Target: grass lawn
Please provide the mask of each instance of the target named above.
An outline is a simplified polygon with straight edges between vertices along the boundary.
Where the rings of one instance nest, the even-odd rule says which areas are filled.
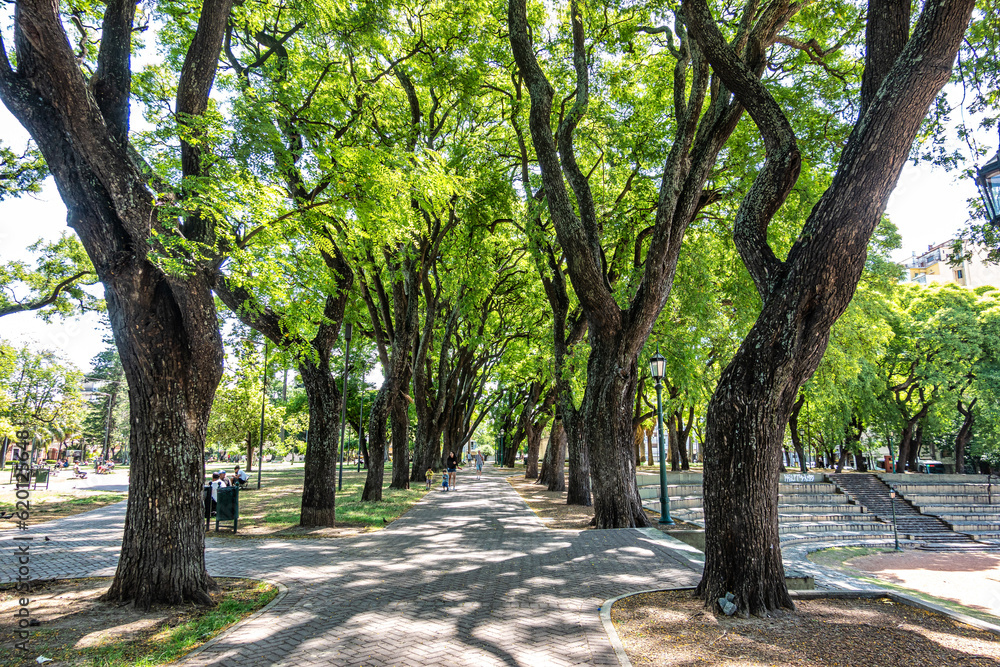
[[[303,464],[277,463],[263,466],[261,488],[257,490],[257,471],[250,472],[250,485],[240,492],[240,519],[237,537],[340,537],[380,529],[403,514],[427,492],[424,485],[416,482],[410,490],[395,490],[387,488],[391,478],[391,465],[386,466],[384,478],[383,500],[379,502],[361,502],[361,496],[367,471],[356,472],[356,467],[344,467],[343,490],[337,492],[336,507],[337,526],[333,528],[303,528],[298,526],[304,470]],[[214,522],[211,536],[233,536],[231,531],[214,532]],[[222,469],[221,464],[209,464],[209,472]]]
[[[274,586],[252,580],[216,578],[221,590],[211,594],[218,606],[209,609],[192,605],[168,607],[155,606],[148,612],[138,611],[132,607],[100,602],[97,598],[107,590],[111,579],[77,579],[36,583],[32,595],[31,615],[42,621],[41,627],[33,630],[28,640],[27,655],[14,649],[13,642],[6,639],[0,646],[0,665],[36,665],[35,657],[41,655],[54,660],[53,664],[67,664],[106,667],[143,667],[168,663],[206,642],[223,630],[270,602],[278,592]],[[18,595],[10,585],[0,588],[0,613],[9,618],[18,607]]]
[[[29,524],[34,524],[70,516],[122,501],[128,496],[124,493],[67,488],[62,489],[56,488],[47,490],[33,490],[30,497]],[[0,512],[9,514],[14,512],[16,499],[12,490],[3,494],[3,499],[0,503]],[[0,519],[0,530],[10,529],[16,527],[16,519]]]

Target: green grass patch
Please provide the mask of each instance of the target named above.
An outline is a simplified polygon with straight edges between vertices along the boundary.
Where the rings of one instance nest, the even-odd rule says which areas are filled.
[[[94,667],[146,667],[171,662],[204,643],[230,626],[253,613],[271,601],[277,594],[277,588],[261,582],[255,588],[227,593],[218,606],[172,626],[168,625],[149,637],[143,642],[119,641],[80,650],[78,655]]]
[[[236,537],[245,536],[257,537],[271,535],[277,537],[306,536],[314,531],[303,533],[306,529],[298,528],[301,506],[301,495],[305,467],[301,464],[271,463],[263,467],[261,489],[257,489],[257,470],[250,472],[250,485],[240,492],[240,524]],[[343,488],[336,493],[336,522],[338,528],[349,527],[368,529],[379,529],[404,513],[426,493],[424,483],[416,482],[410,490],[388,489],[391,478],[391,465],[386,465],[383,484],[383,500],[378,502],[362,502],[361,497],[367,475],[365,469],[358,472],[355,467],[345,467],[343,475]],[[212,536],[233,536],[231,532],[213,532]]]
[[[32,491],[30,499],[29,520],[30,524],[40,523],[81,513],[107,505],[119,502],[127,498],[127,494],[110,492],[92,492],[84,490],[57,491],[52,490]],[[13,494],[10,494],[10,501],[0,502],[0,512],[14,512],[15,508]],[[8,522],[0,521],[0,529],[9,527]]]
[[[218,579],[222,590],[212,594],[218,605],[212,608],[183,605],[161,608],[156,606],[148,613],[98,602],[91,602],[66,592],[67,588],[99,580],[48,582],[35,595],[44,595],[47,588],[56,596],[49,605],[65,600],[65,607],[48,607],[50,613],[72,619],[72,623],[47,628],[43,626],[33,633],[29,641],[32,657],[20,663],[11,646],[0,647],[0,664],[32,664],[39,653],[54,660],[54,664],[70,664],[91,667],[148,667],[172,662],[206,642],[230,626],[258,610],[274,599],[278,592],[274,585],[243,579]],[[106,580],[96,587],[90,583],[88,597],[92,601],[106,589]],[[137,623],[144,624],[140,630],[128,630]]]

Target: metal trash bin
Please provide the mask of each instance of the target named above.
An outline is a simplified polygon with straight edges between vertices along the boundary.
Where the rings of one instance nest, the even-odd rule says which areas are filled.
[[[239,488],[232,486],[219,488],[217,492],[217,501],[215,510],[216,526],[216,531],[218,531],[220,522],[231,522],[234,533],[237,531],[239,514]]]

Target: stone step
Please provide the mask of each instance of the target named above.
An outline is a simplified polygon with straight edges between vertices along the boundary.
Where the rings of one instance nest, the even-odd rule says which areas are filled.
[[[871,514],[849,514],[827,513],[784,513],[779,509],[779,523],[791,523],[805,521],[830,521],[847,523],[866,522],[870,523],[874,521]]]
[[[992,523],[1000,526],[1000,515],[994,514],[969,514],[960,513],[956,514],[928,514],[928,516],[935,516],[949,523],[957,521],[968,521]]]
[[[942,505],[922,505],[920,509],[922,513],[937,516],[945,514],[964,514],[987,515],[994,515],[1000,518],[1000,505],[977,505],[973,504],[963,505]]]
[[[892,528],[881,523],[861,522],[852,522],[848,523],[838,522],[797,522],[799,523],[779,524],[779,534],[788,533],[816,533],[839,532],[870,533],[891,533]]]
[[[797,512],[802,513],[813,513],[832,512],[848,514],[868,514],[863,506],[859,505],[843,503],[812,503],[808,504],[788,503],[779,503],[779,512],[793,513]]]
[[[987,484],[989,480],[987,475],[926,474],[916,473],[876,473],[876,477],[889,484],[945,484],[960,483],[964,484],[973,483]]]
[[[836,493],[836,487],[833,483],[824,482],[818,483],[779,483],[779,494],[793,494],[797,493],[806,494],[832,494]]]
[[[667,472],[667,484],[695,484],[700,486],[703,481],[703,477],[701,473],[679,473]],[[659,485],[660,481],[658,472],[644,472],[637,472],[637,482],[639,486],[650,485]]]
[[[956,532],[982,531],[1000,530],[1000,525],[995,522],[983,521],[961,520],[948,522]]]
[[[935,494],[922,493],[918,494],[905,494],[904,498],[915,506],[920,507],[930,505],[990,505],[988,496],[984,494],[967,494],[963,495],[951,494]]]
[[[924,494],[938,494],[949,493],[958,495],[979,494],[987,495],[988,486],[984,484],[913,484],[903,483],[892,485],[897,491],[905,495],[909,493]],[[992,491],[994,495],[1000,496],[1000,485],[994,484]]]
[[[816,504],[846,504],[850,501],[847,496],[842,494],[812,494],[793,493],[789,494],[779,494],[778,499],[779,504],[801,504],[805,505]]]

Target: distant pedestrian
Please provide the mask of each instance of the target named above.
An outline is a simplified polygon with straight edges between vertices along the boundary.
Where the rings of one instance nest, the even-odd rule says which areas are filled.
[[[449,484],[452,489],[457,488],[457,475],[458,459],[454,452],[450,450],[446,463],[447,471],[449,479]]]
[[[481,479],[481,475],[484,464],[484,458],[481,452],[477,451],[475,457],[475,465],[477,473],[477,480]]]

